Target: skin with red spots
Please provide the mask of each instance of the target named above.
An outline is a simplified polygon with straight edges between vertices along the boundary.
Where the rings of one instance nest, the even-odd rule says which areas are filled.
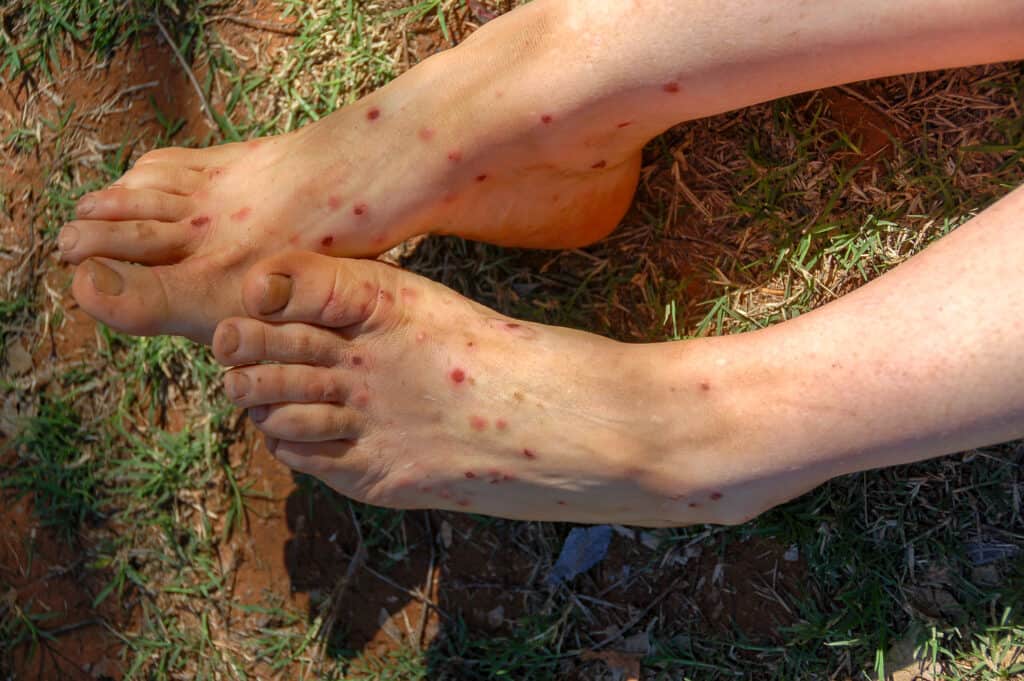
[[[337,210],[342,206],[342,201],[340,197],[335,195],[332,195],[328,197],[327,203],[329,208],[333,211]]]
[[[496,428],[499,430],[506,430],[508,426],[507,421],[499,418],[496,422]]]
[[[371,108],[366,114],[366,118],[371,121],[376,120],[380,117],[380,110],[377,108]]]
[[[378,295],[381,300],[386,303],[394,303],[394,296],[391,292],[384,290],[380,290]]]
[[[454,369],[449,376],[454,383],[458,384],[462,383],[465,379],[465,372],[461,369]]]
[[[462,152],[458,150],[453,150],[448,153],[448,159],[454,162],[458,162],[462,160]]]
[[[448,499],[451,495],[450,491],[446,489],[443,489],[438,492],[438,496],[439,496],[444,499]]]
[[[190,224],[194,227],[201,227],[209,224],[210,220],[209,216],[198,216],[191,219]]]
[[[705,380],[700,382],[699,386],[702,391],[708,391],[711,389],[711,385],[709,381]]]
[[[353,213],[358,216],[364,215],[368,209],[368,205],[360,203],[354,206],[353,209]]]
[[[600,160],[592,165],[591,168],[596,169],[598,169],[603,168],[607,166],[607,162],[604,160]]]
[[[423,127],[418,132],[419,138],[424,141],[430,141],[434,136],[436,132],[432,129]]]
[[[723,494],[720,492],[713,492],[710,494],[710,498],[717,501],[723,497]]]
[[[482,182],[486,180],[488,176],[487,174],[483,174],[476,176],[475,180],[478,182]]]
[[[360,355],[355,355],[351,358],[351,362],[353,366],[361,366],[363,363],[363,359]]]
[[[541,116],[541,122],[545,124],[549,124],[553,121],[553,117],[550,115],[545,114]]]
[[[370,400],[369,395],[365,393],[360,393],[362,394],[356,395],[353,401],[356,406],[360,408],[364,408],[368,405]]]
[[[680,85],[676,82],[670,82],[663,85],[662,90],[667,93],[678,93],[680,90]]]
[[[528,459],[533,460],[537,458],[537,454],[533,451],[525,447],[522,451],[523,456]]]
[[[418,295],[416,289],[406,288],[404,287],[400,289],[400,294],[403,299],[415,299]]]
[[[321,239],[321,245],[324,247],[330,247],[334,240],[333,236],[326,236]]]
[[[474,415],[469,418],[470,425],[474,430],[478,431],[482,431],[486,429],[488,425],[488,423],[486,419],[478,415]]]
[[[230,215],[231,219],[235,221],[241,221],[245,219],[250,215],[251,211],[251,207],[244,207]]]

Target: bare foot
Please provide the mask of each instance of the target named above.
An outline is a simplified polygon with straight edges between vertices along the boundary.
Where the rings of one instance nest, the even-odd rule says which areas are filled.
[[[242,296],[247,311],[263,319],[231,318],[219,324],[212,346],[219,361],[236,367],[225,376],[227,392],[267,436],[269,449],[286,465],[317,476],[342,493],[370,503],[395,507],[436,507],[516,518],[661,525],[741,520],[757,509],[760,500],[749,494],[751,467],[728,460],[738,432],[728,401],[708,394],[706,362],[698,362],[697,374],[676,367],[679,344],[628,345],[573,330],[531,324],[506,318],[419,276],[374,261],[333,259],[310,253],[295,253],[261,262],[245,277]]]
[[[311,250],[336,256],[373,256],[414,235],[429,232],[452,233],[505,245],[551,248],[572,247],[595,241],[613,229],[630,203],[638,175],[640,139],[606,153],[593,145],[550,142],[567,133],[548,120],[515,114],[516,125],[493,125],[462,103],[438,94],[437,79],[451,77],[451,52],[427,61],[364,100],[292,134],[200,150],[169,148],[147,153],[113,186],[82,198],[75,220],[64,227],[58,241],[64,259],[83,266],[77,271],[72,291],[85,310],[118,330],[142,335],[173,333],[208,342],[218,320],[243,313],[238,294],[241,275],[259,258],[289,250]]]

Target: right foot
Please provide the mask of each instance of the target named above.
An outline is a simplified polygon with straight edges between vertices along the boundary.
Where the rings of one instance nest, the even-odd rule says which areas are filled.
[[[625,142],[626,131],[609,131],[618,140],[614,150],[582,137],[571,121],[552,121],[548,114],[505,113],[505,126],[486,121],[463,102],[447,100],[435,105],[438,80],[466,67],[455,50],[435,57],[365,99],[293,134],[206,149],[167,148],[147,153],[113,186],[82,198],[75,220],[66,225],[58,241],[64,259],[80,266],[72,286],[76,299],[88,313],[118,330],[139,335],[180,334],[207,344],[219,319],[244,313],[238,293],[242,274],[258,259],[287,250],[312,250],[336,256],[371,256],[422,232],[452,233],[503,245],[550,248],[574,247],[595,241],[613,229],[630,203],[639,173],[639,140]]]

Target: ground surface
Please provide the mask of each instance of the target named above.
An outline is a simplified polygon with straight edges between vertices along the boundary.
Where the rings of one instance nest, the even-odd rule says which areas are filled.
[[[1024,670],[1024,588],[1021,443],[1013,443],[921,464],[839,479],[739,528],[701,527],[645,533],[617,527],[608,559],[564,588],[550,589],[543,583],[569,528],[558,524],[518,523],[448,513],[394,512],[353,504],[307,478],[295,478],[270,458],[220,393],[218,369],[203,349],[177,339],[133,339],[99,328],[79,311],[68,292],[71,271],[55,258],[55,234],[77,196],[114,178],[145,149],[170,144],[202,145],[291,129],[354,100],[509,7],[505,3],[300,1],[29,3],[16,0],[0,11],[0,130],[5,162],[0,169],[0,439],[0,679],[374,678],[381,679],[860,678],[905,664],[916,648],[927,659],[923,678],[1008,678]],[[636,205],[612,237],[588,249],[559,253],[514,251],[448,239],[427,239],[403,263],[506,313],[638,341],[737,332],[789,318],[830,300],[897,264],[1024,180],[1024,64],[1009,64],[889,79],[812,93],[679,126],[649,145]],[[979,565],[980,547],[999,559]]]

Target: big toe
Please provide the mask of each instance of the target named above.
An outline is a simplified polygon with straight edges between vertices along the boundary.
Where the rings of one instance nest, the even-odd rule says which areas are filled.
[[[218,320],[238,310],[237,298],[224,299],[233,286],[228,281],[217,287],[203,286],[204,279],[185,264],[169,267],[147,267],[104,258],[90,258],[77,268],[72,285],[72,292],[83,309],[98,320],[119,331],[135,335],[175,334],[185,336],[203,343],[209,343]]]
[[[289,253],[263,260],[252,267],[246,275],[242,289],[243,304],[251,316],[272,321],[294,321],[341,329],[358,326],[363,330],[394,325],[402,320],[401,307],[420,294],[429,282],[417,276],[375,261],[339,259],[312,253]]]

